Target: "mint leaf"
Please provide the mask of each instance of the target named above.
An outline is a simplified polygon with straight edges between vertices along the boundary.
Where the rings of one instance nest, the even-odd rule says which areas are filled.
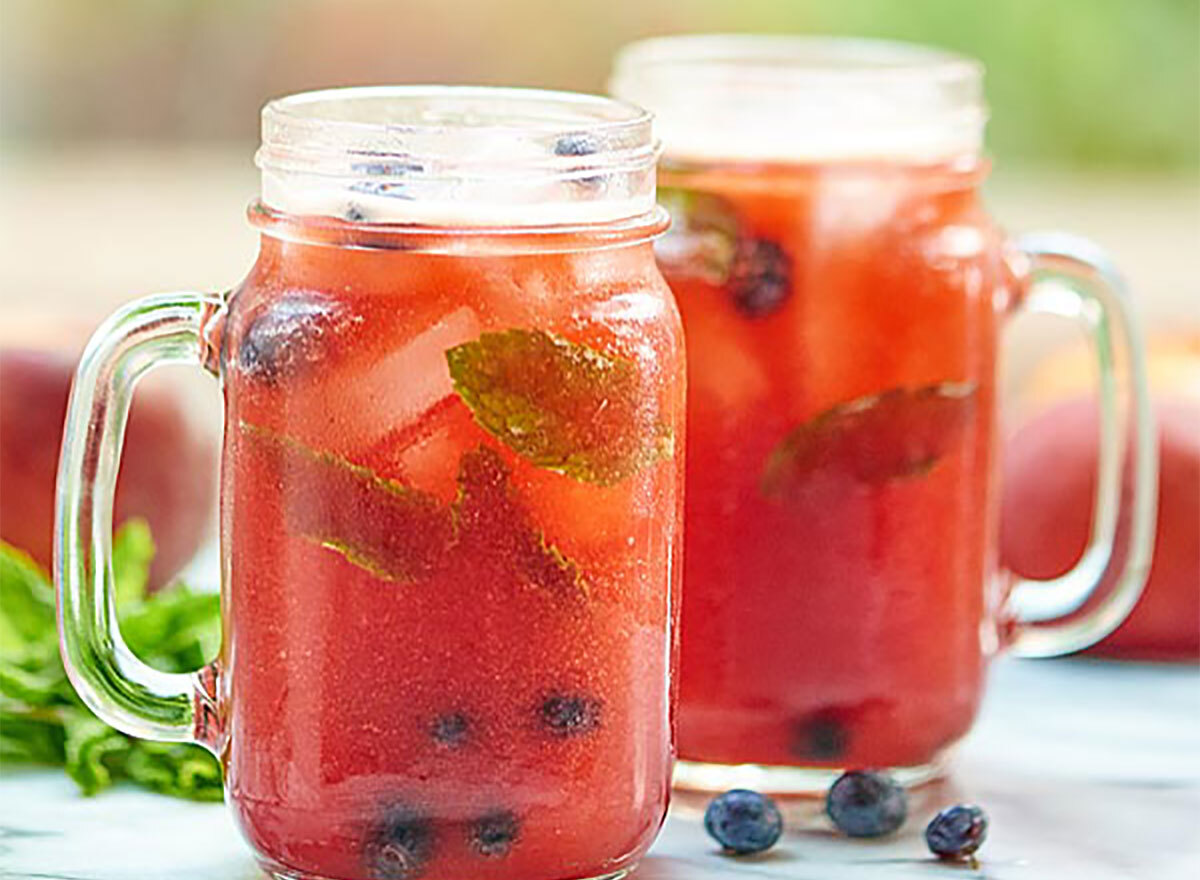
[[[124,776],[136,783],[164,794],[196,800],[219,801],[223,798],[221,770],[210,754],[198,747],[186,744],[134,741],[133,747],[126,758],[122,770]]]
[[[107,727],[84,706],[67,679],[58,653],[53,590],[44,573],[21,551],[0,542],[0,762],[61,765],[86,795],[98,792],[122,777],[169,794],[206,800],[220,799],[221,769],[215,758],[198,746],[141,742]],[[145,574],[154,546],[143,524],[133,523],[122,526],[114,540],[114,578],[124,596],[119,609],[122,633],[133,651],[153,665],[171,672],[195,669],[214,655],[220,642],[219,597],[176,587],[145,598]]]
[[[802,498],[807,490],[820,485],[874,485],[925,475],[955,446],[973,416],[976,392],[975,384],[946,382],[911,389],[897,388],[835,405],[792,431],[769,456],[762,476],[762,492],[768,497],[785,502]]]
[[[61,704],[63,692],[62,685],[66,684],[65,672],[47,658],[41,664],[29,663],[22,665],[0,660],[0,696],[28,707],[38,707]]]
[[[45,575],[30,555],[0,540],[0,656],[9,660],[25,656],[31,649],[49,644],[57,646],[55,597]]]
[[[29,763],[59,765],[65,762],[65,733],[59,716],[52,712],[25,712],[6,704],[0,705],[0,766],[10,763]]]
[[[113,776],[107,762],[119,763],[119,759],[128,754],[130,747],[130,740],[105,724],[83,709],[64,712],[65,750],[65,771],[79,786],[83,794],[91,795],[112,784]]]
[[[535,527],[526,509],[519,501],[509,483],[510,471],[498,451],[482,445],[462,455],[458,477],[459,494],[454,507],[460,547],[473,556],[491,556],[499,559],[531,584],[555,594],[571,597],[586,597],[587,587],[578,566],[547,541],[542,532]]]
[[[675,187],[659,187],[657,193],[658,202],[669,212],[672,222],[666,233],[655,242],[655,253],[662,264],[670,268],[671,274],[698,277],[714,285],[723,285],[730,279],[738,249],[740,225],[735,208],[727,200],[712,194]]]
[[[240,431],[263,456],[263,465],[277,475],[283,496],[284,512],[288,530],[344,556],[347,560],[383,579],[404,583],[425,577],[440,566],[454,535],[449,510],[433,496],[385,477],[331,453],[316,451],[292,439],[243,421]]]
[[[121,632],[128,646],[143,661],[165,672],[179,672],[197,669],[213,658],[219,650],[221,637],[219,595],[212,593],[196,593],[181,585],[160,592],[151,599],[127,609],[121,615]]]
[[[124,522],[114,538],[112,549],[112,563],[114,575],[114,594],[118,607],[140,600],[145,596],[149,575],[149,571],[156,549],[147,524],[143,519],[132,519]]]
[[[448,349],[446,356],[455,390],[472,411],[478,424],[515,452],[536,465],[587,483],[609,486],[672,454],[673,440],[670,430],[658,420],[652,395],[634,363],[542,331],[513,329],[484,335],[477,340]]]

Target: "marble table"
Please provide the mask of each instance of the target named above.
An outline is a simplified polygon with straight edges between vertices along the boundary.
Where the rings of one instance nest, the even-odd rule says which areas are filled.
[[[958,754],[952,781],[916,795],[911,822],[898,836],[882,842],[851,842],[821,827],[814,810],[796,821],[808,829],[789,833],[773,852],[749,859],[725,858],[706,838],[691,807],[677,803],[662,835],[632,880],[872,880],[968,880],[1129,880],[1171,880],[1200,877],[1200,668],[1073,661],[1004,661],[996,665],[981,720]],[[0,775],[0,878],[31,880],[256,880],[261,877],[221,805],[187,803],[123,787],[90,799],[81,798],[61,772],[7,767]],[[919,832],[936,807],[962,798],[982,803],[991,815],[992,829],[978,868],[945,866],[927,857]]]

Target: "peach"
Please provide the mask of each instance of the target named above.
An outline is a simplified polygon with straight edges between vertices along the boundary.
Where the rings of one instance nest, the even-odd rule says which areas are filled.
[[[206,538],[215,492],[215,452],[211,442],[192,427],[176,397],[154,388],[136,394],[130,417],[115,502],[114,524],[138,515],[149,522],[158,550],[151,572],[151,586],[161,586],[191,558]],[[66,351],[8,346],[0,349],[0,538],[29,552],[41,565],[51,565],[56,471],[69,392],[76,361]]]
[[[1138,659],[1200,659],[1200,394],[1195,380],[1200,374],[1197,342],[1187,339],[1159,341],[1152,349],[1150,366],[1159,432],[1160,469],[1157,538],[1150,574],[1142,597],[1128,619],[1118,629],[1090,650],[1094,653]],[[1071,567],[1083,551],[1091,522],[1097,451],[1097,414],[1093,398],[1076,396],[1028,420],[1007,445],[1003,491],[1001,554],[1003,563],[1022,576],[1042,578],[1057,576]],[[1056,369],[1046,371],[1047,382],[1035,383],[1029,396],[1045,395],[1047,386],[1057,384],[1057,393],[1077,389],[1085,382],[1080,355],[1057,358]],[[1127,533],[1128,522],[1120,522],[1118,544]]]

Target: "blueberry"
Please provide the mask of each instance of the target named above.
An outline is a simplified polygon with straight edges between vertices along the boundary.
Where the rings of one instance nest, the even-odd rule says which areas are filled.
[[[307,292],[290,292],[269,303],[251,318],[242,336],[238,349],[238,364],[243,373],[268,383],[275,383],[322,359],[328,339],[350,321],[343,307],[333,300],[319,294]]]
[[[835,826],[850,837],[879,837],[895,832],[903,823],[907,815],[907,797],[904,789],[886,774],[866,771],[852,771],[844,774],[836,780],[827,795],[826,811]]]
[[[388,160],[386,161],[371,161],[356,163],[351,166],[351,170],[356,173],[369,176],[401,177],[422,172],[426,169],[422,164],[410,161]]]
[[[844,722],[838,717],[839,713],[828,710],[823,710],[803,718],[797,725],[792,751],[799,757],[820,761],[834,760],[845,754],[849,746],[850,732]]]
[[[470,722],[466,715],[459,713],[451,713],[436,718],[431,726],[431,735],[438,744],[453,749],[458,748],[465,744],[469,736]]]
[[[554,147],[554,154],[560,156],[585,156],[597,153],[599,148],[595,139],[587,134],[570,134],[559,137],[556,141]]]
[[[540,706],[539,713],[541,724],[557,737],[568,738],[587,734],[598,728],[601,722],[602,701],[583,695],[558,693],[548,696]]]
[[[750,790],[736,789],[720,795],[710,802],[705,812],[704,823],[707,833],[728,851],[738,855],[755,853],[770,849],[779,839],[782,832],[782,817],[775,803],[769,797]]]
[[[582,157],[596,154],[600,150],[600,146],[594,137],[586,134],[570,134],[559,137],[554,144],[554,152],[556,156],[573,157]],[[583,186],[592,187],[601,183],[604,179],[602,175],[591,175],[575,179],[575,182]]]
[[[405,806],[396,805],[389,808],[381,821],[367,840],[364,849],[364,862],[370,876],[386,880],[406,880],[420,876],[432,856],[434,844],[434,833],[431,821],[425,816]]]
[[[986,838],[988,826],[987,816],[980,807],[973,805],[956,805],[940,811],[931,821],[925,831],[925,839],[930,850],[941,858],[951,860],[966,858],[976,852]]]
[[[520,824],[515,814],[506,810],[496,810],[481,817],[473,823],[470,838],[472,848],[482,856],[491,858],[506,856],[518,838],[520,831]]]
[[[744,315],[751,318],[762,318],[777,312],[790,296],[792,268],[790,259],[781,246],[769,240],[757,238],[747,238],[738,242],[731,267],[727,288],[737,309]]]

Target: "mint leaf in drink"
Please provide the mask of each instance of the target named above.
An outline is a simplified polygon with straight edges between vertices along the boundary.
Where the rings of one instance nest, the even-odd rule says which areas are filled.
[[[918,477],[929,472],[958,441],[974,413],[976,390],[975,384],[946,382],[911,389],[897,388],[837,404],[792,431],[768,457],[761,483],[763,494],[783,503],[800,499],[812,486],[836,481],[838,485],[879,485],[896,480]]]
[[[529,583],[560,596],[587,596],[587,586],[577,565],[566,557],[533,525],[530,515],[515,494],[509,483],[510,470],[498,451],[482,444],[477,449],[464,453],[460,459],[459,492],[454,508],[460,548],[473,557],[499,558],[505,566],[512,568]]]
[[[382,579],[403,583],[417,581],[439,568],[454,537],[450,511],[434,496],[385,477],[332,453],[319,451],[250,423],[241,422],[241,433],[264,468],[277,475],[283,497],[285,522],[290,531],[344,556],[348,561]]]
[[[735,208],[724,198],[708,193],[676,187],[658,187],[657,200],[671,215],[671,225],[666,233],[655,242],[655,252],[658,259],[674,276],[697,277],[716,285],[723,285],[730,279],[738,249],[740,234],[740,224]]]
[[[480,339],[448,349],[446,356],[455,391],[470,408],[478,424],[519,455],[538,466],[560,473],[579,481],[608,487],[672,454],[674,437],[660,421],[635,363],[543,331],[514,329],[480,335]]]
[[[54,592],[44,572],[23,552],[0,541],[0,764],[27,763],[63,767],[85,794],[93,794],[122,779],[169,794],[203,800],[221,800],[221,768],[213,756],[196,745],[149,743],[123,735],[97,719],[83,704],[68,681],[58,653]],[[193,593],[178,585],[148,597],[145,593],[146,572],[153,555],[153,543],[144,524],[133,522],[123,526],[114,539],[113,562],[122,634],[132,651],[148,663],[167,671],[188,671],[205,663],[216,653],[220,638],[219,601],[216,595]]]

